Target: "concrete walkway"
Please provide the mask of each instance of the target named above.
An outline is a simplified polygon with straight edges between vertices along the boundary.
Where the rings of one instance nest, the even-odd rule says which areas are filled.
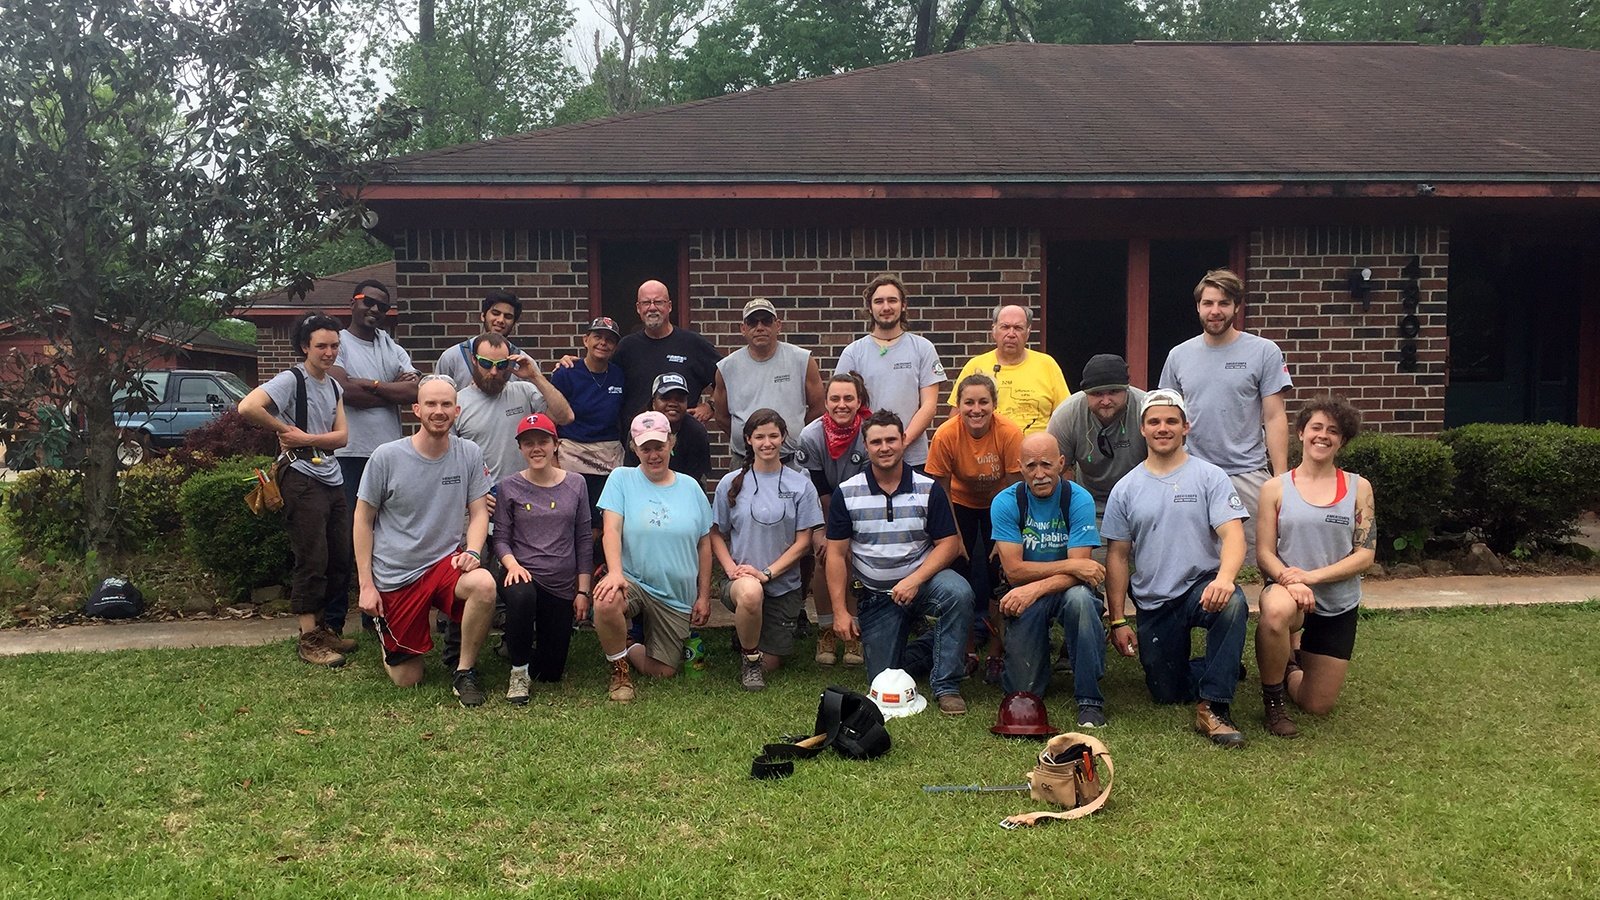
[[[185,649],[201,647],[252,646],[290,640],[296,633],[295,618],[287,616],[273,619],[209,620],[146,623],[80,625],[51,629],[16,629],[0,631],[0,657],[48,652],[103,651],[135,649]],[[1600,597],[1600,576],[1460,576],[1374,581],[1365,584],[1363,605],[1378,609],[1413,609],[1514,604],[1575,603]],[[732,616],[716,603],[710,627],[730,627]],[[1253,608],[1256,590],[1247,588]]]

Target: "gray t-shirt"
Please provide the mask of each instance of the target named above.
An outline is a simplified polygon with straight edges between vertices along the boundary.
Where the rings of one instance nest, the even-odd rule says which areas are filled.
[[[1191,455],[1175,472],[1156,477],[1142,464],[1115,485],[1106,506],[1100,535],[1108,541],[1132,541],[1133,573],[1129,589],[1138,610],[1150,610],[1182,597],[1200,578],[1213,576],[1220,567],[1220,540],[1214,530],[1225,522],[1247,518],[1247,514],[1227,475],[1219,467]]]
[[[920,335],[905,333],[888,348],[881,349],[871,335],[865,335],[848,345],[841,354],[836,372],[856,371],[863,378],[873,402],[872,409],[894,411],[907,427],[920,406],[921,388],[942,383],[948,380],[934,345]],[[908,434],[904,459],[908,465],[924,465],[928,456],[928,438],[925,432],[914,435]]]
[[[713,507],[713,520],[720,533],[728,540],[730,552],[736,562],[760,569],[767,568],[794,544],[797,533],[821,526],[823,522],[818,495],[808,475],[785,465],[776,473],[766,474],[751,470],[747,472],[740,493],[731,507],[728,498],[732,483],[739,473],[730,471],[717,485]],[[800,589],[801,584],[800,566],[794,565],[764,585],[767,596],[777,596]]]
[[[378,509],[373,537],[372,566],[374,582],[379,591],[394,591],[412,582],[440,560],[459,549],[464,536],[465,509],[470,502],[487,494],[491,483],[481,450],[471,441],[451,435],[447,451],[437,459],[428,459],[418,452],[409,438],[387,443],[373,450],[359,486],[358,499]]]
[[[1190,427],[1186,448],[1193,455],[1217,465],[1230,475],[1266,469],[1268,462],[1262,419],[1262,400],[1293,386],[1282,350],[1273,342],[1252,334],[1240,333],[1236,339],[1221,347],[1210,347],[1201,334],[1171,349],[1160,376],[1159,387],[1178,390],[1185,399]]]
[[[839,484],[862,471],[869,465],[862,430],[858,430],[850,446],[836,459],[829,455],[823,421],[821,417],[806,425],[800,435],[799,447],[794,458],[795,462],[809,472],[822,473],[827,490],[831,493]]]
[[[507,382],[500,394],[491,397],[473,383],[458,392],[459,415],[453,427],[453,432],[478,444],[493,478],[497,481],[526,467],[519,450],[515,430],[523,418],[534,413],[547,411],[548,405],[540,391],[531,382]]]
[[[352,378],[389,382],[397,380],[405,373],[416,372],[409,355],[386,331],[378,330],[373,341],[361,340],[346,329],[340,333],[340,348],[336,363]],[[368,457],[380,445],[401,438],[403,434],[398,406],[363,408],[347,406],[346,417],[349,439],[345,447],[334,452],[336,456]]]
[[[745,347],[719,361],[717,365],[725,386],[731,422],[730,450],[736,460],[742,461],[746,450],[743,434],[744,423],[750,414],[759,409],[771,408],[783,417],[788,433],[781,453],[788,458],[798,449],[799,432],[804,427],[806,410],[805,383],[811,352],[785,342],[778,342],[772,356],[764,361],[755,361]]]
[[[1144,461],[1148,449],[1140,428],[1139,414],[1146,392],[1130,386],[1127,390],[1128,402],[1122,416],[1104,426],[1090,408],[1090,396],[1084,392],[1074,394],[1056,408],[1049,421],[1048,430],[1058,441],[1067,466],[1076,470],[1074,481],[1089,490],[1098,506],[1103,507],[1114,485],[1127,473]],[[1109,458],[1102,449],[1102,444],[1113,452]]]
[[[470,359],[472,344],[477,338],[473,337],[454,345],[443,352],[434,367],[434,373],[449,376],[460,390],[473,383],[472,370],[476,363]],[[508,353],[513,356],[522,352],[515,346],[508,343]],[[518,378],[513,374],[509,378],[514,382]]]
[[[261,386],[276,407],[274,417],[287,425],[296,425],[294,418],[298,388],[294,370],[299,370],[304,377],[306,388],[306,433],[314,435],[333,431],[340,394],[332,377],[318,379],[310,375],[303,364],[297,364],[294,369],[282,371]],[[331,451],[324,451],[317,454],[323,462],[314,465],[309,459],[295,458],[290,467],[329,486],[338,486],[343,484],[342,471]]]

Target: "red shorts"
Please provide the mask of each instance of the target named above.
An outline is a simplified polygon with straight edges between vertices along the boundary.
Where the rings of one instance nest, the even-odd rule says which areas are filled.
[[[431,566],[412,582],[394,591],[379,591],[383,624],[379,631],[387,660],[392,664],[426,653],[433,648],[427,611],[431,607],[439,609],[453,621],[460,622],[462,615],[462,601],[457,598],[455,589],[462,572],[451,563],[456,553],[451,553]]]

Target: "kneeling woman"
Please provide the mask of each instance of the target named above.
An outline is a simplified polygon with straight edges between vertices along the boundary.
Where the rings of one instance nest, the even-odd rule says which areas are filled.
[[[1336,455],[1360,430],[1360,413],[1342,397],[1325,396],[1312,399],[1299,410],[1296,424],[1304,459],[1298,467],[1267,482],[1261,492],[1257,533],[1258,566],[1269,582],[1261,597],[1256,647],[1268,731],[1280,737],[1295,737],[1298,731],[1287,710],[1286,698],[1316,716],[1331,711],[1343,686],[1354,646],[1362,574],[1373,564],[1376,542],[1375,502],[1370,482],[1335,466]],[[1297,658],[1292,646],[1292,634],[1304,628]]]
[[[574,619],[588,614],[593,564],[590,505],[585,477],[557,466],[559,443],[555,423],[542,412],[525,417],[515,432],[519,450],[527,463],[527,469],[507,476],[498,483],[492,548],[505,569],[503,595],[506,605],[505,646],[512,667],[506,699],[513,704],[527,704],[532,679],[550,683],[559,681],[565,669]]]
[[[613,668],[607,694],[612,701],[628,702],[634,699],[631,668],[653,677],[672,676],[682,661],[682,647],[692,628],[705,625],[710,616],[711,509],[697,479],[674,472],[670,467],[675,440],[666,414],[649,410],[632,419],[629,444],[639,459],[639,467],[620,467],[610,474],[598,504],[604,519],[602,542],[608,571],[595,590],[595,627],[602,651]],[[643,615],[644,644],[627,645],[627,619]]]
[[[789,428],[777,411],[765,408],[754,411],[743,425],[743,437],[750,450],[745,467],[723,477],[716,488],[711,536],[713,553],[729,577],[721,599],[734,614],[736,635],[743,655],[739,678],[746,691],[764,690],[764,673],[776,669],[793,650],[795,623],[804,606],[799,565],[811,549],[813,530],[824,523],[818,497],[809,477],[783,465],[780,455]]]

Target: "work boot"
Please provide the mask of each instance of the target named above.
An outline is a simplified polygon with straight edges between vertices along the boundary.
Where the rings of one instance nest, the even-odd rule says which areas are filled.
[[[1264,715],[1266,728],[1272,735],[1285,738],[1293,738],[1298,736],[1298,730],[1288,712],[1286,691],[1283,683],[1270,687],[1263,685],[1263,693]]]
[[[488,697],[483,689],[477,672],[470,668],[455,671],[452,681],[452,690],[463,708],[472,708],[482,706]]]
[[[815,653],[815,661],[821,665],[834,666],[839,660],[837,635],[830,629],[820,631]]]
[[[942,713],[952,716],[964,715],[967,711],[967,705],[963,697],[958,693],[941,695],[937,699],[938,708]]]
[[[1196,704],[1196,730],[1218,745],[1229,749],[1242,747],[1245,743],[1245,738],[1231,720],[1228,705],[1202,700]]]
[[[510,672],[506,696],[506,700],[513,705],[525,705],[529,702],[531,689],[531,680],[528,669],[524,667],[513,667]]]
[[[330,649],[341,654],[346,654],[355,650],[359,643],[354,639],[344,637],[324,624],[318,628],[316,632]]]
[[[631,680],[631,671],[628,661],[624,658],[613,661],[608,690],[608,699],[614,702],[623,703],[631,702],[635,697],[635,690]]]
[[[847,666],[860,666],[864,664],[864,653],[860,639],[853,639],[845,642],[844,650],[840,661]]]
[[[747,691],[763,691],[766,686],[761,656],[759,652],[752,655],[746,654],[741,657],[740,680],[742,687]]]
[[[302,633],[299,638],[297,651],[300,659],[309,664],[333,668],[342,667],[346,662],[345,656],[330,647],[326,642],[320,632],[316,630]]]

